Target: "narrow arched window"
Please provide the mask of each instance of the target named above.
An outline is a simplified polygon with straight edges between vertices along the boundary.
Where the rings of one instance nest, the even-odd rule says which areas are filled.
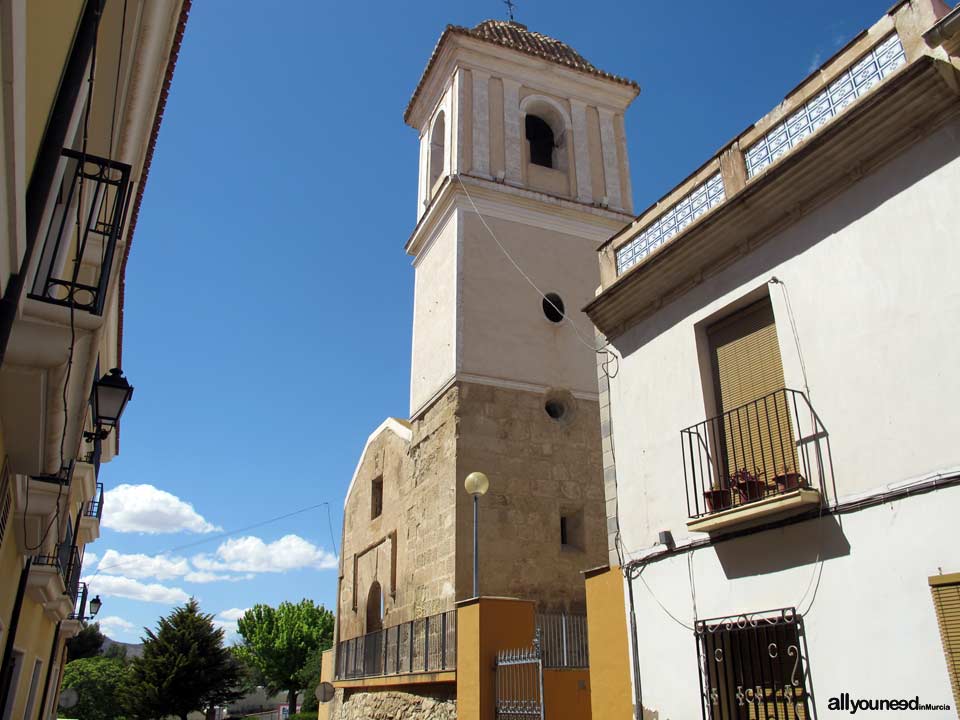
[[[549,168],[554,168],[553,153],[555,145],[555,137],[551,126],[544,120],[536,115],[528,114],[525,120],[525,126],[526,138],[529,144],[530,163]]]
[[[366,608],[366,633],[382,630],[383,608],[383,597],[381,587],[378,581],[374,581],[371,585],[368,594]]]
[[[443,173],[444,165],[445,143],[445,117],[443,112],[441,111],[434,122],[430,138],[430,150],[429,165],[430,169],[429,182],[429,187],[432,189],[437,180]]]

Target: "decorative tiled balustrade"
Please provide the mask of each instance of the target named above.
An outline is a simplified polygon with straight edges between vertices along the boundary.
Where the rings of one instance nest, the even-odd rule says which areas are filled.
[[[618,274],[622,274],[652,252],[666,243],[690,224],[711,209],[722,203],[725,199],[724,185],[719,171],[701,184],[693,189],[630,241],[619,249],[616,256]]]
[[[748,181],[759,175],[769,166],[816,132],[840,113],[906,63],[904,48],[897,33],[893,32],[870,49],[811,99],[801,105],[749,146],[743,154]],[[679,234],[689,225],[728,199],[722,176],[719,171],[688,192],[642,228],[616,251],[616,274],[621,275]]]
[[[786,120],[775,126],[745,152],[745,159],[748,177],[752,178],[812,134],[907,61],[898,34],[893,33],[872,49],[869,53],[831,83],[827,87],[789,116]]]

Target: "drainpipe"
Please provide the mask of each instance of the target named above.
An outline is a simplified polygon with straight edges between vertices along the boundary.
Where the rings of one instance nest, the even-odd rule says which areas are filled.
[[[632,570],[628,570],[627,575],[630,612],[631,640],[633,659],[634,699],[634,709],[635,720],[643,720],[643,708],[641,678],[639,668],[638,643],[635,605],[634,600]]]
[[[43,693],[39,709],[38,720],[44,720],[43,715],[46,705],[49,691],[53,668],[55,662],[62,621],[58,621],[53,636],[47,669]]]
[[[32,558],[28,558],[21,572],[15,601],[12,612],[0,670],[0,710],[6,707],[8,697],[12,691],[10,685],[12,681],[12,661],[15,640],[28,578],[32,563]]]
[[[10,275],[4,295],[0,300],[0,364],[2,364],[16,317],[25,280],[40,233],[40,222],[56,176],[71,119],[79,96],[98,31],[98,26],[106,0],[87,0],[49,119],[26,191],[25,202],[26,227],[24,255],[18,272]]]

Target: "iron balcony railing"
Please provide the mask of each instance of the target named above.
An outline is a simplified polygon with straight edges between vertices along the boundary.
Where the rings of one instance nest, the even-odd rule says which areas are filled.
[[[96,492],[94,498],[87,503],[84,512],[84,516],[95,518],[99,521],[102,519],[104,489],[103,483],[97,481],[96,486]]]
[[[684,474],[689,518],[697,518],[778,495],[806,488],[817,489],[826,497],[833,482],[829,437],[826,429],[805,395],[800,391],[783,388],[741,406],[682,430],[681,434]]]
[[[28,296],[34,299],[86,311],[96,315],[102,314],[117,243],[123,226],[130,186],[130,165],[64,148],[62,152],[66,168],[46,232],[38,269]]]
[[[449,611],[440,614],[418,619],[337,643],[336,653],[335,676],[337,680],[451,670],[456,669],[456,611]]]
[[[65,592],[74,598],[78,590],[81,571],[81,560],[77,547],[63,542],[53,554],[41,554],[35,555],[32,561],[32,566],[52,567],[56,568],[60,575],[66,588]]]
[[[73,610],[69,616],[69,620],[86,620],[86,608],[88,597],[88,587],[86,582],[80,582],[77,586],[77,590],[75,594],[71,595],[73,601]]]
[[[538,613],[536,619],[537,628],[540,639],[544,668],[585,668],[589,666],[587,633],[587,619],[585,615]]]
[[[31,476],[32,480],[67,486],[71,484],[74,468],[74,461],[70,460],[67,464],[63,465],[58,473],[54,474],[44,474]]]

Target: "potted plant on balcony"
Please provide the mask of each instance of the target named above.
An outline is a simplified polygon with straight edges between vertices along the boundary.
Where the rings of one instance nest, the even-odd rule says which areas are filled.
[[[730,484],[728,476],[713,481],[711,489],[707,490],[703,493],[708,512],[712,513],[721,511],[730,507],[732,503],[732,496]]]
[[[807,486],[807,481],[800,473],[793,471],[782,470],[775,478],[777,489],[780,494],[802,488]]]
[[[741,468],[734,473],[732,479],[740,497],[741,503],[749,503],[761,499],[764,495],[766,491],[766,483],[748,470]]]

